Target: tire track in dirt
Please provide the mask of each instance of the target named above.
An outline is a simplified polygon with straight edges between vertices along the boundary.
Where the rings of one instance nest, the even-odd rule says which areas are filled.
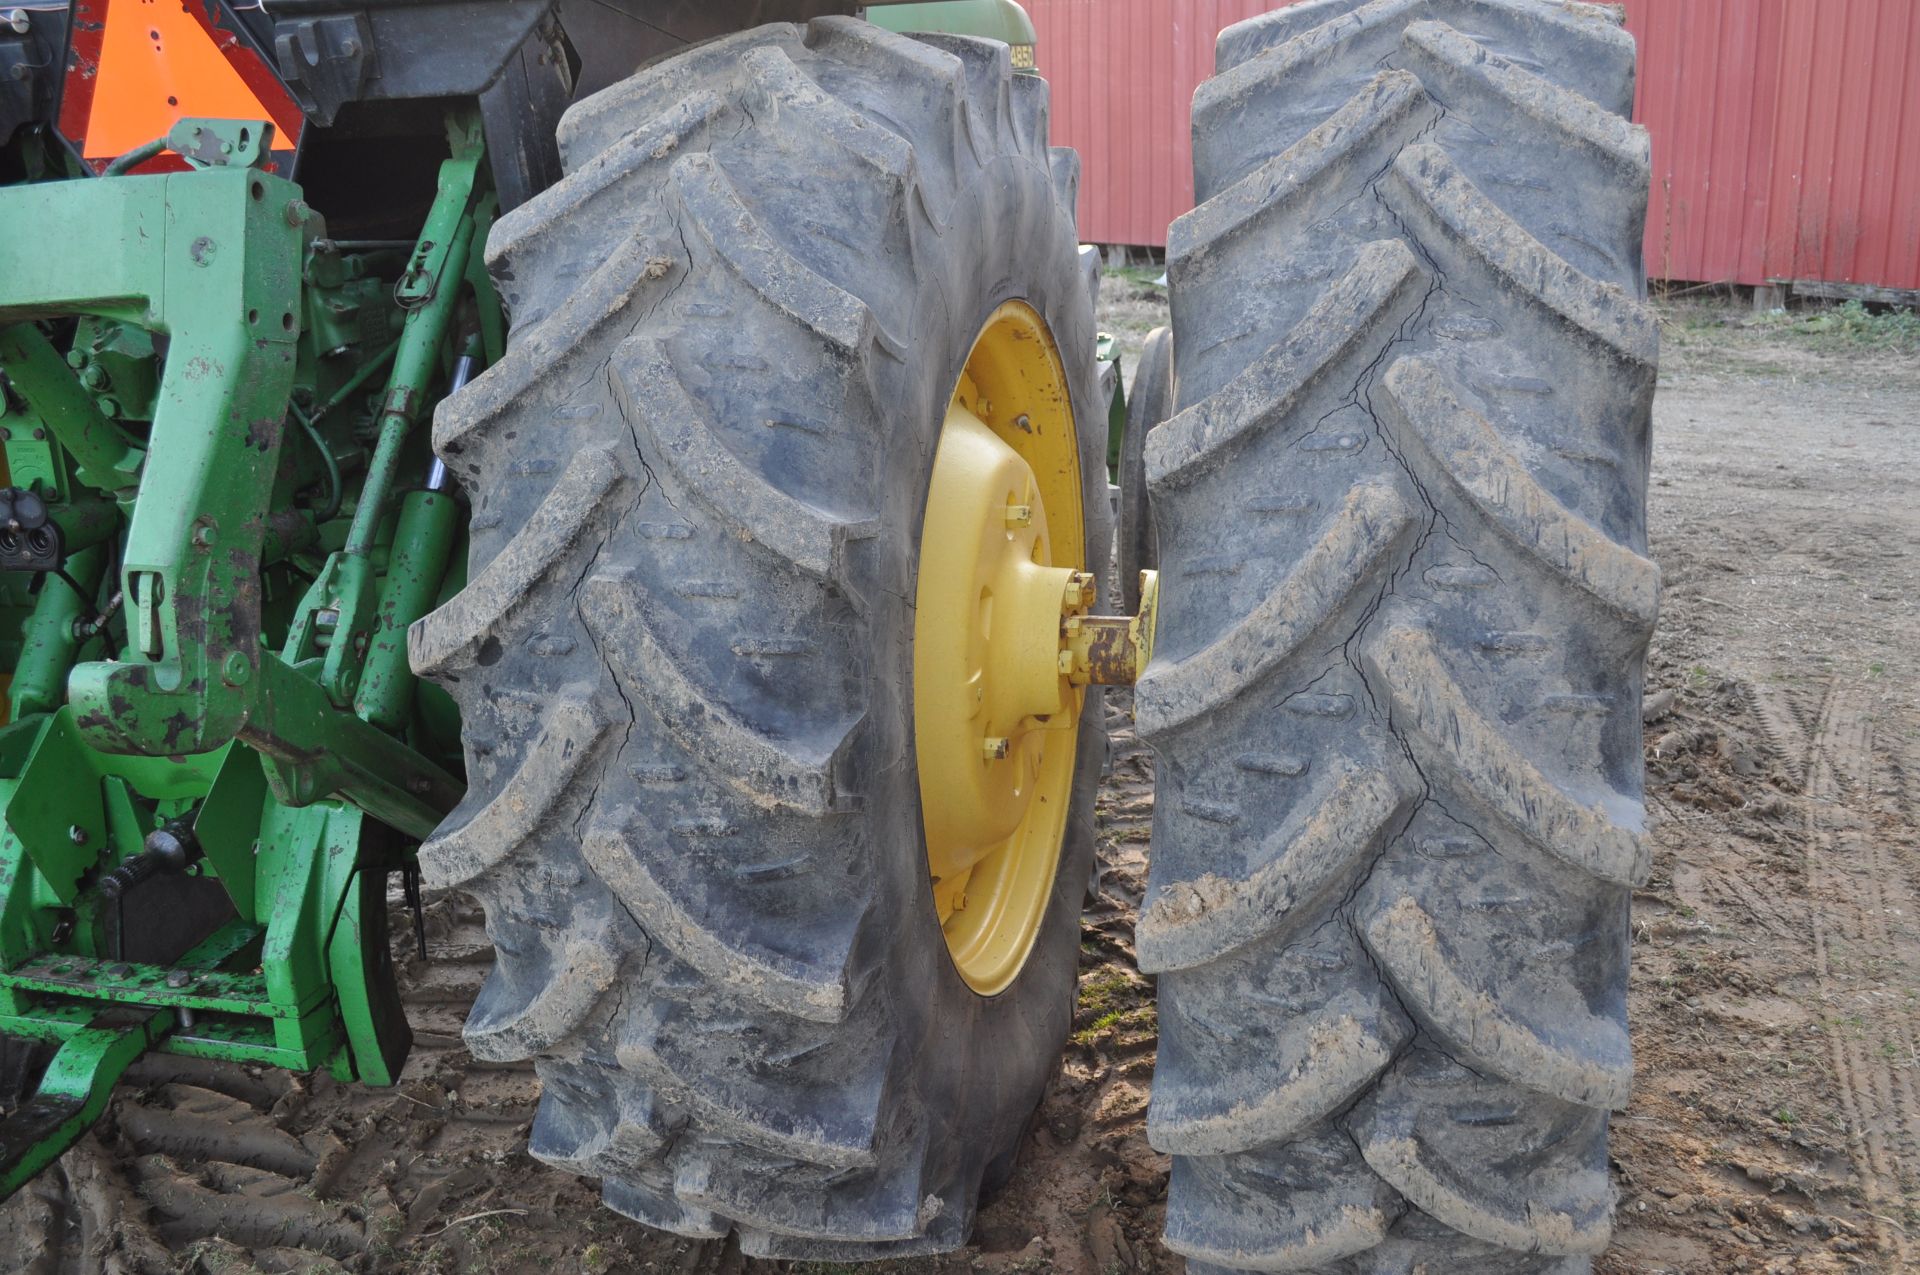
[[[400,1086],[389,1090],[344,1085],[319,1072],[311,1076],[152,1054],[134,1064],[107,1120],[0,1213],[0,1268],[46,1275],[190,1269],[340,1271],[382,1268],[418,1241],[445,1206],[484,1188],[502,1149],[522,1143],[538,1085],[529,1068],[494,1068],[469,1058],[459,1035],[465,1012],[493,957],[477,908],[462,895],[446,895],[430,904],[425,918],[432,960],[401,959],[400,983],[415,1042]],[[405,913],[396,911],[391,924],[407,926]]]
[[[1747,696],[1770,749],[1795,783],[1804,786],[1812,743],[1800,711],[1786,691],[1776,688],[1764,688],[1749,684],[1746,688]]]
[[[1912,1002],[1896,989],[1920,987],[1920,964],[1910,934],[1896,933],[1888,917],[1914,918],[1920,899],[1911,873],[1875,828],[1876,761],[1874,720],[1866,687],[1840,679],[1828,686],[1805,758],[1810,890],[1814,906],[1809,909],[1822,1000],[1830,1015],[1827,1034],[1852,1156],[1884,1249],[1909,1270],[1915,1252],[1908,1221],[1920,1213],[1920,1095],[1915,1092],[1912,1064],[1920,1038]]]

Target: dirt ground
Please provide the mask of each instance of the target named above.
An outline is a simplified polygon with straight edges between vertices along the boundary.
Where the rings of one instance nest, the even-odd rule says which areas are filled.
[[[1780,316],[1761,321],[1712,305],[1668,305],[1652,499],[1653,544],[1667,587],[1649,670],[1648,793],[1656,846],[1654,877],[1635,897],[1632,1012],[1639,1070],[1634,1101],[1614,1126],[1620,1224],[1599,1275],[1908,1271],[1920,1256],[1920,669],[1920,362],[1911,343]],[[98,1132],[0,1212],[0,1266],[38,1272],[101,1271],[754,1272],[837,1269],[745,1261],[723,1244],[674,1241],[604,1211],[592,1186],[532,1161],[524,1151],[539,1085],[528,1066],[479,1064],[460,1047],[459,1024],[491,956],[475,907],[457,895],[431,905],[428,961],[402,965],[417,1046],[398,1090],[352,1090],[325,1079],[151,1060],[142,1063]],[[1182,1264],[1158,1244],[1168,1164],[1145,1145],[1143,1119],[1156,1039],[1149,986],[1130,969],[1132,922],[1144,882],[1152,797],[1150,756],[1131,738],[1124,696],[1115,696],[1113,770],[1101,800],[1102,895],[1086,919],[1075,1031],[1012,1183],[983,1210],[972,1247],[945,1259],[878,1268],[905,1271],[1179,1272]],[[1102,318],[1131,359],[1165,308],[1147,273],[1109,277]]]

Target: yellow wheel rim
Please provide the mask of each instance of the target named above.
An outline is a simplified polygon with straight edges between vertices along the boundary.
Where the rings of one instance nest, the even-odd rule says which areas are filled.
[[[926,503],[916,597],[914,672],[914,724],[924,831],[934,904],[956,969],[977,993],[994,996],[1014,982],[1032,949],[1050,898],[1068,813],[1083,697],[1061,662],[1063,622],[1092,603],[1092,578],[1085,573],[1081,475],[1070,397],[1058,349],[1041,315],[1022,301],[999,306],[981,329],[947,408]]]

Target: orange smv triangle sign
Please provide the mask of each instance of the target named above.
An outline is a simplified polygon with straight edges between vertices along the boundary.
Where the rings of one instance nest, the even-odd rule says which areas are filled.
[[[246,83],[207,30],[186,8],[182,0],[117,0],[108,7],[83,154],[88,159],[115,157],[166,133],[177,120],[185,116],[239,119],[272,119],[274,115]],[[294,141],[277,128],[271,146],[276,150],[291,150]]]

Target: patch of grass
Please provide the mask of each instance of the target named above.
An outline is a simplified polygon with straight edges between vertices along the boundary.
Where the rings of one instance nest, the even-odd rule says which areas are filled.
[[[1137,266],[1110,267],[1105,270],[1104,275],[1107,280],[1125,281],[1130,284],[1142,287],[1164,287],[1156,282],[1166,271],[1166,267],[1162,265],[1142,265]]]
[[[1090,1044],[1106,1033],[1114,1030],[1157,1032],[1157,1015],[1155,1006],[1148,1004],[1127,1009],[1110,1011],[1101,1015],[1085,1028],[1075,1033],[1073,1039],[1077,1044]]]
[[[1081,983],[1076,1004],[1081,1012],[1101,1016],[1129,1008],[1136,990],[1128,976],[1119,970],[1105,970],[1094,973]]]
[[[1777,310],[1754,318],[1753,326],[1811,338],[1816,345],[1827,348],[1859,349],[1897,353],[1920,352],[1920,315],[1911,309],[1870,310],[1862,301],[1852,300],[1827,309],[1794,311]]]

